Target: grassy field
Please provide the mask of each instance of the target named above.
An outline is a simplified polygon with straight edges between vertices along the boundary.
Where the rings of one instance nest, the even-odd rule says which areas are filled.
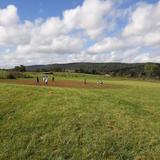
[[[160,83],[156,82],[135,81],[127,80],[121,80],[107,79],[105,83],[121,85],[124,85],[124,88],[111,89],[75,89],[65,88],[43,87],[30,86],[0,83],[0,159],[3,160],[75,160],[160,160],[160,87]],[[57,79],[74,79],[81,80],[85,75],[69,76],[57,76]],[[94,81],[97,79],[104,79],[104,77],[87,76],[86,74],[88,80]]]
[[[65,79],[74,80],[84,80],[82,79],[87,78],[89,80],[105,79],[109,79],[109,78],[103,75],[99,76],[100,75],[85,74],[81,73],[77,73],[63,72],[54,72],[54,76],[56,79],[57,80],[67,80]],[[21,73],[19,72],[20,73],[22,78],[20,79],[24,79],[24,77],[28,77],[28,79],[36,79],[37,76],[42,79],[42,77],[45,75],[41,72],[26,72],[22,73],[21,71]],[[0,79],[7,79],[7,75],[10,73],[8,71],[4,71],[0,70]],[[49,79],[53,78],[52,77],[52,75],[49,75]]]

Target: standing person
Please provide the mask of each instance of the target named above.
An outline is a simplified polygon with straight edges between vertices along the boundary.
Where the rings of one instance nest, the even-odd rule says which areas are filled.
[[[55,80],[55,77],[53,75],[52,77],[52,82],[56,81]]]
[[[48,77],[46,77],[45,80],[45,84],[48,85]]]
[[[86,77],[84,80],[84,83],[86,86],[87,82]]]
[[[98,86],[99,84],[99,80],[98,79],[96,83],[97,83]]]
[[[39,85],[39,77],[37,77],[36,80],[36,84]]]
[[[43,82],[45,82],[45,77],[43,75]]]

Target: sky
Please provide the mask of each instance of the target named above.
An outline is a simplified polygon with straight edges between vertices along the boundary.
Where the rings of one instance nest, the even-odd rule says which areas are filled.
[[[8,68],[20,65],[26,65],[45,64],[60,63],[83,62],[120,62],[131,63],[154,62],[160,63],[160,0],[53,0],[0,0],[0,68]]]

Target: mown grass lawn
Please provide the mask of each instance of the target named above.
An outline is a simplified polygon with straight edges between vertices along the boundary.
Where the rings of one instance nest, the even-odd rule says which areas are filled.
[[[139,160],[143,159],[150,160],[160,160],[160,83],[143,82],[135,81],[128,81],[110,81],[107,83],[127,85],[126,87],[118,89],[75,89],[27,86],[10,84],[0,84],[0,159],[5,160],[41,160],[68,160],[108,160],[133,160],[131,159]]]

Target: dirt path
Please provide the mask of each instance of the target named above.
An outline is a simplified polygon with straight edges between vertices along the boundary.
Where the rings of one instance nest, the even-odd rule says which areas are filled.
[[[109,88],[113,89],[120,88],[124,88],[124,86],[120,85],[114,85],[108,84],[98,85],[95,83],[91,82],[87,82],[86,86],[83,82],[83,81],[67,80],[58,80],[54,82],[50,81],[49,80],[48,86],[56,87],[67,88],[85,88],[100,89]],[[6,79],[4,80],[0,80],[0,83],[8,83],[15,84],[30,85],[36,85],[36,84],[35,80],[10,80]],[[41,80],[40,85],[41,86],[45,86],[45,85]]]

